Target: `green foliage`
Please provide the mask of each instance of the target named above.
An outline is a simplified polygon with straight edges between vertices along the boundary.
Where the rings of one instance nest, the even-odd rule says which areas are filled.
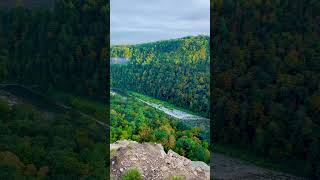
[[[173,175],[172,180],[185,180],[187,178],[180,176],[174,176]]]
[[[107,151],[105,145],[105,129],[99,126],[90,119],[71,113],[62,114],[56,113],[52,114],[50,119],[47,118],[33,106],[24,104],[19,105],[14,105],[10,111],[6,111],[5,116],[10,117],[10,121],[0,124],[1,133],[0,136],[0,177],[6,179],[10,177],[18,177],[15,179],[24,179],[27,177],[30,179],[44,178],[55,179],[77,179],[81,178],[106,179],[108,174],[107,169]]]
[[[140,171],[137,169],[131,169],[127,170],[122,176],[121,179],[124,180],[142,180],[142,177]]]
[[[40,7],[27,9],[22,6],[5,9],[0,6],[0,83],[26,84],[45,91],[57,89],[83,95],[98,96],[104,95],[107,82],[105,76],[107,69],[105,68],[108,61],[109,49],[108,45],[109,39],[109,5],[107,0],[56,0],[52,9]],[[42,98],[42,101],[30,92],[23,95],[25,99],[38,99],[40,102],[30,101],[31,105],[25,104],[14,105],[11,109],[6,102],[0,101],[0,179],[107,179],[107,158],[108,153],[105,147],[105,129],[99,126],[92,118],[81,116],[74,111],[62,112],[60,108]],[[102,105],[76,97],[70,97],[69,105],[76,109],[81,110],[99,119],[105,119],[105,109],[102,110]],[[33,105],[39,105],[45,113],[36,109]],[[50,106],[54,106],[57,110],[53,111]]]
[[[151,100],[147,96],[140,95],[145,94],[173,104],[182,108],[188,109],[205,116],[209,115],[209,66],[210,62],[209,51],[209,36],[198,36],[194,37],[187,37],[179,39],[127,46],[111,46],[111,58],[126,58],[126,63],[117,63],[111,64],[110,75],[111,73],[111,86],[117,88],[138,92],[141,94],[133,93],[129,93],[141,98]],[[205,130],[198,131],[183,123],[169,117],[165,114],[132,99],[116,95],[111,98],[111,126],[112,126],[110,138],[111,142],[121,139],[131,139],[141,142],[154,142],[161,143],[166,150],[172,149],[184,156],[194,160],[198,160],[209,162],[209,158],[210,154],[208,148],[209,137],[205,136],[208,132]]]
[[[176,105],[202,114],[208,117],[209,111],[209,89],[210,75],[209,36],[197,36],[193,37],[187,37],[179,39],[150,43],[128,46],[111,46],[111,57],[116,57],[125,58],[125,51],[130,51],[128,58],[130,59],[128,64],[112,64],[110,69],[111,81],[111,86],[134,91],[144,94],[166,101],[170,102]]]
[[[309,0],[303,2],[295,0],[289,1],[279,1],[275,0],[263,1],[249,1],[219,0],[213,2],[212,10],[213,30],[212,50],[213,64],[212,69],[213,77],[211,93],[213,113],[215,135],[214,142],[226,145],[235,145],[246,148],[249,152],[261,157],[265,157],[275,162],[286,162],[294,157],[307,162],[305,168],[308,170],[298,169],[306,175],[313,179],[319,179],[319,170],[320,150],[319,135],[320,125],[319,96],[320,88],[319,83],[320,75],[319,71],[320,43],[320,35],[314,30],[320,28],[317,17],[320,11],[320,2]]]
[[[111,96],[111,108],[110,112],[111,122],[110,141],[111,143],[121,139],[131,139],[140,142],[154,142],[161,143],[166,150],[172,149],[176,152],[193,160],[200,160],[208,163],[210,160],[210,153],[208,147],[209,138],[204,139],[201,137],[201,133],[206,133],[207,130],[203,130],[198,128],[193,128],[187,125],[183,122],[177,121],[176,119],[168,117],[166,114],[151,107],[147,106],[133,98],[121,96],[116,94]]]
[[[9,10],[0,9],[0,82],[4,81],[32,85],[36,85],[45,90],[49,90],[53,88],[75,92],[87,95],[104,95],[104,86],[108,83],[105,77],[106,71],[105,67],[108,55],[108,37],[109,9],[107,0],[92,1],[62,0],[57,0],[54,7],[51,10],[47,8],[27,9],[22,7],[9,9]]]

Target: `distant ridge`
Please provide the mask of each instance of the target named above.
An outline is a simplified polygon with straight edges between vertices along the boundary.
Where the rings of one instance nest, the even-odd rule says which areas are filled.
[[[55,0],[0,0],[0,8],[12,8],[16,6],[17,4],[17,3],[22,5],[23,7],[30,8],[52,8],[54,5]]]
[[[198,35],[192,35],[176,38],[167,39],[151,41],[144,42],[133,44],[111,44],[111,48],[114,47],[132,46],[136,46],[150,44],[168,42],[175,40],[175,41],[179,41],[188,39],[193,38],[205,38],[210,39],[210,35],[200,34]]]

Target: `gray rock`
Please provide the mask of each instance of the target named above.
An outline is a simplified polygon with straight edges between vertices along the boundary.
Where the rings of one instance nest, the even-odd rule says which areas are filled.
[[[205,180],[210,179],[209,174],[204,173],[203,171],[199,171],[198,162],[192,165],[192,161],[170,150],[166,154],[162,145],[158,144],[146,143],[140,144],[136,142],[132,141],[119,141],[109,146],[116,150],[115,155],[111,162],[114,161],[118,162],[110,164],[112,170],[116,169],[117,171],[111,171],[111,177],[115,177],[112,179],[120,179],[121,176],[125,169],[136,168],[140,170],[143,175],[144,179],[172,179],[173,176],[179,176],[186,177],[187,180]],[[201,166],[204,166],[204,162]]]

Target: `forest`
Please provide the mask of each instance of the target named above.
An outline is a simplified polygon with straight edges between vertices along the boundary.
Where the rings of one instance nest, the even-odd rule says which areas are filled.
[[[234,0],[217,0],[212,2],[211,16],[212,24],[212,68],[213,78],[211,84],[212,119],[214,119],[214,142],[225,145],[236,145],[236,147],[246,149],[248,153],[252,153],[270,160],[276,163],[284,163],[288,166],[296,166],[291,172],[311,178],[320,179],[320,46],[320,2],[313,0],[285,0],[281,1],[275,0],[260,1]]]
[[[81,178],[98,179],[106,179],[108,176],[107,161],[107,148],[105,144],[105,129],[90,118],[82,116],[71,111],[67,112],[46,108],[44,112],[44,106],[41,104],[41,109],[29,103],[19,103],[12,105],[6,100],[0,100],[0,179],[77,179]]]
[[[30,86],[38,86],[44,90],[49,90],[54,88],[92,96],[103,96],[108,82],[106,77],[109,53],[109,8],[107,0],[87,0],[83,1],[73,0],[58,0],[52,9],[43,8],[29,9],[18,5],[11,9],[1,8],[0,13],[0,82],[18,83]]]
[[[165,150],[165,151],[172,150],[192,160],[203,161],[209,163],[210,159],[209,142],[209,138],[206,131],[208,131],[201,128],[192,126],[186,122],[180,121],[169,116],[164,113],[142,103],[143,102],[138,101],[132,97],[122,96],[118,94],[115,94],[110,96],[110,119],[111,117],[110,144],[118,140],[124,140],[129,139],[140,142],[153,142],[162,144]]]
[[[17,4],[11,8],[0,7],[0,96],[3,96],[2,84],[17,84],[40,92],[49,97],[50,93],[59,91],[76,95],[95,97],[105,96],[105,87],[109,87],[106,76],[109,56],[109,7],[108,0],[56,0],[54,6],[49,8],[45,7],[30,8],[29,4]],[[94,103],[77,98],[65,97],[60,96],[65,102],[89,115],[84,116],[71,110],[61,112],[50,109],[40,109],[32,103],[23,102],[12,105],[9,100],[0,99],[0,179],[108,179],[108,165],[105,129],[92,119],[96,118],[106,122],[105,114],[107,106],[101,107]],[[100,115],[103,107],[104,114]],[[62,99],[59,103],[63,104]]]
[[[209,36],[199,35],[176,39],[133,45],[119,45],[111,46],[110,58],[123,58],[127,59],[127,63],[116,63],[111,65],[110,72],[111,80],[110,84],[113,87],[135,91],[173,104],[180,107],[191,110],[207,117],[209,116],[209,98],[210,94],[209,90],[210,74],[210,57]]]

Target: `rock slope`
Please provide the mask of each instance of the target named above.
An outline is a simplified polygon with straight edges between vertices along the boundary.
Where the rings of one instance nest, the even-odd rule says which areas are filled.
[[[110,168],[111,179],[118,180],[128,169],[135,168],[141,172],[143,179],[152,180],[160,180],[158,179],[170,180],[177,176],[182,179],[191,180],[206,180],[210,179],[210,169],[208,165],[202,162],[196,161],[192,161],[184,157],[179,155],[170,149],[166,154],[161,144],[145,143],[141,144],[137,142],[124,140],[125,141],[118,141],[110,146],[111,153]]]

